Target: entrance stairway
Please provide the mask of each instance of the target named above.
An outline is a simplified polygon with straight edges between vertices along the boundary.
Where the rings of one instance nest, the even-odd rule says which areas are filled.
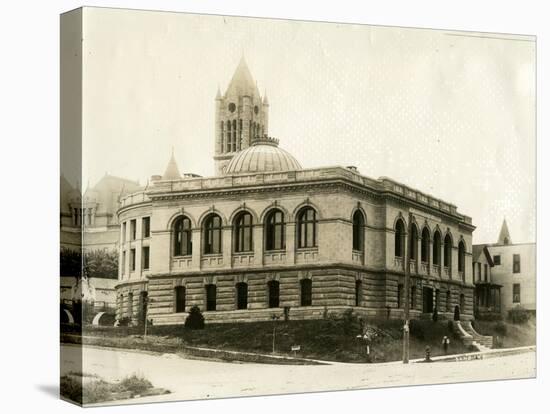
[[[472,326],[470,321],[461,322],[459,321],[453,321],[453,328],[455,333],[458,334],[461,339],[466,346],[472,345],[474,347],[479,351],[484,351],[492,348],[493,344],[493,338],[489,336],[483,336],[476,332]]]
[[[491,336],[485,336],[478,333],[473,327],[471,323],[471,321],[466,321],[462,323],[464,329],[472,336],[474,340],[483,346],[490,349],[493,348],[493,337]]]

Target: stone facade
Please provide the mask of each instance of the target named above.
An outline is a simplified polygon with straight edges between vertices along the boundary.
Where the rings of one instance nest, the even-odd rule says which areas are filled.
[[[356,169],[339,167],[302,169],[290,154],[277,148],[278,142],[267,137],[254,141],[242,141],[241,151],[251,152],[250,145],[257,145],[247,162],[229,174],[224,174],[224,167],[239,151],[227,158],[220,158],[222,136],[218,128],[214,142],[218,175],[214,177],[180,176],[155,176],[147,189],[122,198],[118,212],[120,227],[120,266],[117,299],[117,318],[129,317],[135,324],[147,316],[155,325],[183,323],[191,306],[196,305],[202,310],[207,321],[220,322],[269,320],[275,315],[297,319],[321,318],[328,313],[340,313],[351,308],[363,315],[398,318],[403,317],[405,258],[410,255],[412,317],[431,317],[435,306],[441,318],[452,318],[456,313],[463,319],[473,319],[472,235],[474,228],[470,218],[459,213],[455,206],[386,178],[376,180],[362,175]],[[269,247],[273,231],[270,223],[275,211],[281,212],[283,236],[277,238],[278,248]],[[218,94],[217,104],[232,91],[254,91],[252,85],[231,85],[224,97]],[[249,76],[234,76],[233,81],[250,82]],[[294,170],[279,170],[281,165],[295,165]],[[267,128],[267,107],[263,123],[265,136]],[[143,232],[143,225],[147,221],[151,232]],[[236,72],[248,71],[241,62]],[[246,96],[236,96],[235,101],[241,102]],[[241,234],[246,234],[243,252]],[[242,217],[247,217],[246,225],[240,225]],[[215,125],[221,124],[219,110]],[[182,255],[181,243],[186,244]]]

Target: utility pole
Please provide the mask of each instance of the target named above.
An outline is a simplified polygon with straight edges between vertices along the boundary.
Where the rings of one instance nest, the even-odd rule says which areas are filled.
[[[410,241],[412,218],[412,213],[409,212],[407,228],[404,245],[405,249],[405,261],[404,265],[405,269],[404,294],[405,295],[404,302],[404,311],[403,344],[403,364],[409,364],[409,333],[410,329],[409,325],[410,313],[410,290],[410,251],[411,247],[410,243],[415,241]]]
[[[275,343],[276,327],[276,323],[279,318],[279,316],[274,314],[272,316],[273,323],[274,322],[273,326],[272,345],[272,353],[275,354]]]

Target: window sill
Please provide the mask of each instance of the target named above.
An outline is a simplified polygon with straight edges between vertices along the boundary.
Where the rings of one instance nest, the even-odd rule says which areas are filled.
[[[266,250],[265,249],[264,254],[275,254],[286,253],[286,249],[274,249],[272,250]]]
[[[245,256],[254,255],[254,251],[252,250],[248,251],[238,252],[235,252],[231,253],[235,256]]]
[[[221,253],[210,253],[206,254],[203,254],[202,257],[205,258],[217,257],[221,257],[224,255]]]
[[[184,255],[174,256],[171,258],[176,259],[187,259],[192,258],[192,254],[188,254],[190,255]]]
[[[296,251],[299,252],[318,251],[318,247],[300,247],[302,248],[297,248]]]

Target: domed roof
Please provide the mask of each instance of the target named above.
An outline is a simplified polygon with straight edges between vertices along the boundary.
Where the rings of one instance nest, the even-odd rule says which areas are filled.
[[[261,138],[257,138],[253,141],[251,146],[237,153],[228,163],[224,172],[226,175],[252,173],[253,172],[265,172],[302,170],[302,168],[298,161],[288,152],[278,147],[278,140],[265,136]]]

